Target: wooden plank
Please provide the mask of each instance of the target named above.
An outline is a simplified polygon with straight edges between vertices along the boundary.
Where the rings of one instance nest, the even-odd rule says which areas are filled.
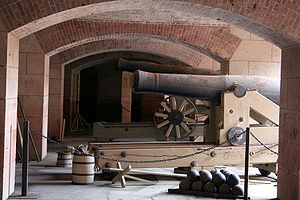
[[[175,194],[179,194],[192,195],[200,197],[209,197],[214,198],[231,199],[241,199],[245,198],[243,196],[239,196],[228,194],[213,193],[197,191],[188,190],[172,189],[168,189],[168,193]]]
[[[164,176],[180,178],[185,178],[188,176],[185,174],[177,174],[173,173],[159,172],[150,171],[134,170],[130,170],[130,173],[135,174],[143,174],[159,176]],[[102,170],[106,172],[118,172],[123,171],[123,169],[111,168],[103,168]]]
[[[23,140],[21,128],[19,122],[19,120],[17,120],[17,136],[19,140],[20,147],[23,149]]]
[[[117,176],[113,178],[112,183],[113,184],[119,181],[120,181],[123,188],[125,188],[126,184],[125,178],[124,175],[125,175],[131,170],[131,166],[129,165],[124,169],[123,170],[120,162],[117,162],[116,164],[119,170],[120,169],[123,171],[119,171]]]
[[[59,136],[60,140],[62,140],[64,139],[65,129],[66,119],[63,119],[62,128],[61,127],[60,138]]]
[[[244,161],[244,147],[236,147],[233,146],[229,147],[218,147],[212,150],[206,152],[182,159],[174,160],[168,162],[164,162],[136,163],[130,163],[133,168],[162,167],[189,167],[191,162],[194,161],[200,166],[207,166],[230,165],[243,165]],[[105,157],[111,158],[111,159],[143,161],[146,160],[162,160],[177,156],[178,155],[185,155],[195,153],[199,148],[180,148],[180,144],[177,148],[170,148],[166,147],[164,148],[140,149],[126,149],[127,157],[125,158],[120,155],[125,149],[99,150],[95,152],[97,156],[101,156],[100,152],[103,152]],[[253,164],[272,163],[276,163],[278,156],[272,153],[260,145],[256,145],[254,146],[250,146],[251,162]],[[114,163],[114,162],[105,160],[97,159],[97,165],[103,167],[104,167],[106,162]],[[277,151],[278,146],[275,143],[272,148],[275,151]],[[211,152],[214,152],[214,156],[211,156]],[[128,165],[128,163],[123,163],[124,166]],[[208,146],[201,148],[202,149],[206,149]]]
[[[262,142],[267,145],[268,144],[278,144],[279,138],[279,127],[251,127],[250,130],[252,134],[256,137]],[[258,145],[259,143],[255,138],[250,135],[250,144],[256,144]]]
[[[126,174],[128,175],[124,175],[124,177],[134,180],[142,182],[149,184],[155,185],[155,182],[144,179],[130,175]]]
[[[278,125],[279,125],[279,112],[280,108],[279,106],[268,99],[267,98],[256,91],[250,91],[249,93],[248,91],[246,96],[248,105],[254,110],[267,118],[274,123]]]
[[[19,122],[19,120],[17,120],[17,143],[16,147],[17,149],[17,153],[20,159],[21,160],[22,160],[23,144],[23,139],[21,129]]]
[[[221,143],[227,140],[227,134],[229,130],[233,127],[240,127],[244,129],[244,130],[251,125],[252,120],[250,116],[250,111],[257,114],[254,116],[259,116],[260,119],[257,121],[270,121],[277,125],[279,124],[279,106],[275,104],[271,101],[256,91],[247,91],[247,93],[244,97],[238,98],[231,92],[227,92],[222,95],[223,115],[222,119],[223,125],[218,134],[220,144]],[[274,142],[278,143],[278,125],[277,128],[273,127],[265,127],[265,129],[260,129],[263,133],[259,133],[263,140],[262,140],[263,143],[268,142]],[[258,127],[251,127],[251,133],[253,129],[258,129]],[[251,140],[250,144],[255,144],[254,140]],[[264,137],[262,135],[268,135]],[[265,118],[265,120],[261,119]]]

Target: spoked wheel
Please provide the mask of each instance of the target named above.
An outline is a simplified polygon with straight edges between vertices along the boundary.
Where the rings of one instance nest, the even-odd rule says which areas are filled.
[[[178,139],[187,137],[194,131],[197,124],[197,117],[198,113],[196,108],[194,104],[189,99],[171,96],[163,100],[156,109],[154,116],[154,121],[155,125],[159,132],[165,135],[166,139],[174,138]]]

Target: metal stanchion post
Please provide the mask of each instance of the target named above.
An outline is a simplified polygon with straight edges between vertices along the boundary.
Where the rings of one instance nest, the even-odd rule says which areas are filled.
[[[246,138],[245,155],[245,172],[244,177],[245,175],[244,180],[245,178],[244,185],[244,199],[247,200],[248,200],[248,190],[249,174],[249,154],[250,138],[249,140],[250,133],[250,129],[248,126],[246,129]]]
[[[29,127],[29,121],[25,121],[24,123],[23,140],[23,150],[22,167],[22,196],[27,196],[28,186],[28,166],[29,148],[29,132],[30,134]]]

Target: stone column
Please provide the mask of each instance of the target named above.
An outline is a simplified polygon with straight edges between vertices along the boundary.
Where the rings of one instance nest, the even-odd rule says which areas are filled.
[[[18,80],[19,48],[19,40],[13,36],[7,33],[7,32],[0,22],[0,199],[7,199],[9,195],[13,193],[14,189],[15,181],[15,166],[16,144],[16,135],[17,113],[17,102]]]
[[[127,123],[131,122],[131,113],[132,95],[132,89],[130,83],[132,75],[132,73],[128,72],[123,72],[122,75],[122,81],[121,96],[122,114],[122,121],[123,123]]]
[[[56,59],[51,58],[50,61],[50,68],[49,89],[49,107],[48,130],[48,134],[50,138],[53,137],[57,138],[62,139],[60,135],[62,127],[63,119],[63,105],[64,83],[64,68],[60,62]]]
[[[300,45],[290,48],[282,49],[282,66],[281,73],[282,71],[281,88],[280,128],[279,141],[279,156],[278,163],[279,167],[278,176],[278,198],[280,199],[291,200],[300,199],[300,122],[299,124],[300,116]]]
[[[22,105],[27,118],[30,122],[30,126],[33,130],[32,135],[34,139],[35,144],[37,148],[40,159],[42,159],[46,156],[47,150],[47,140],[40,135],[42,134],[47,137],[48,113],[48,104],[49,82],[49,57],[45,55],[34,35],[31,35],[20,40],[20,62],[19,85],[19,98]],[[36,159],[33,151],[31,147],[30,152],[30,159]],[[39,134],[35,133],[38,132]]]

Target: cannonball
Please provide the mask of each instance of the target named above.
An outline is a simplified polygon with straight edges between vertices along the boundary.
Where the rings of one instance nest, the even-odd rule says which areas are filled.
[[[226,194],[230,194],[230,193],[232,189],[228,184],[224,183],[219,187],[219,190],[218,188],[219,193]]]
[[[227,180],[227,184],[228,184],[232,187],[239,184],[240,182],[240,177],[239,176],[235,174],[232,174],[228,176]]]
[[[204,184],[210,181],[212,181],[212,175],[209,171],[205,170],[202,170],[199,172],[200,176],[200,182],[201,180],[203,184],[204,182]]]
[[[196,181],[191,184],[191,189],[195,191],[202,191],[203,185],[204,184],[200,181]]]
[[[232,174],[231,172],[225,169],[220,170],[221,173],[225,175],[225,176],[227,179],[229,175]]]
[[[212,175],[218,171],[217,169],[214,169],[209,172],[212,174]]]
[[[214,183],[210,182],[208,182],[204,185],[203,189],[205,192],[209,192],[213,193],[217,192],[217,188]]]
[[[185,190],[186,192],[186,190],[190,190],[191,182],[190,182],[186,180],[182,180],[179,185],[179,189],[181,190]]]
[[[226,178],[225,175],[220,172],[217,172],[213,174],[212,181],[217,187],[221,185],[226,182]]]
[[[232,190],[231,194],[234,195],[243,195],[243,188],[239,185],[237,185],[233,187]]]
[[[191,182],[193,182],[199,180],[200,175],[198,171],[194,169],[191,169],[187,174],[187,180]]]

